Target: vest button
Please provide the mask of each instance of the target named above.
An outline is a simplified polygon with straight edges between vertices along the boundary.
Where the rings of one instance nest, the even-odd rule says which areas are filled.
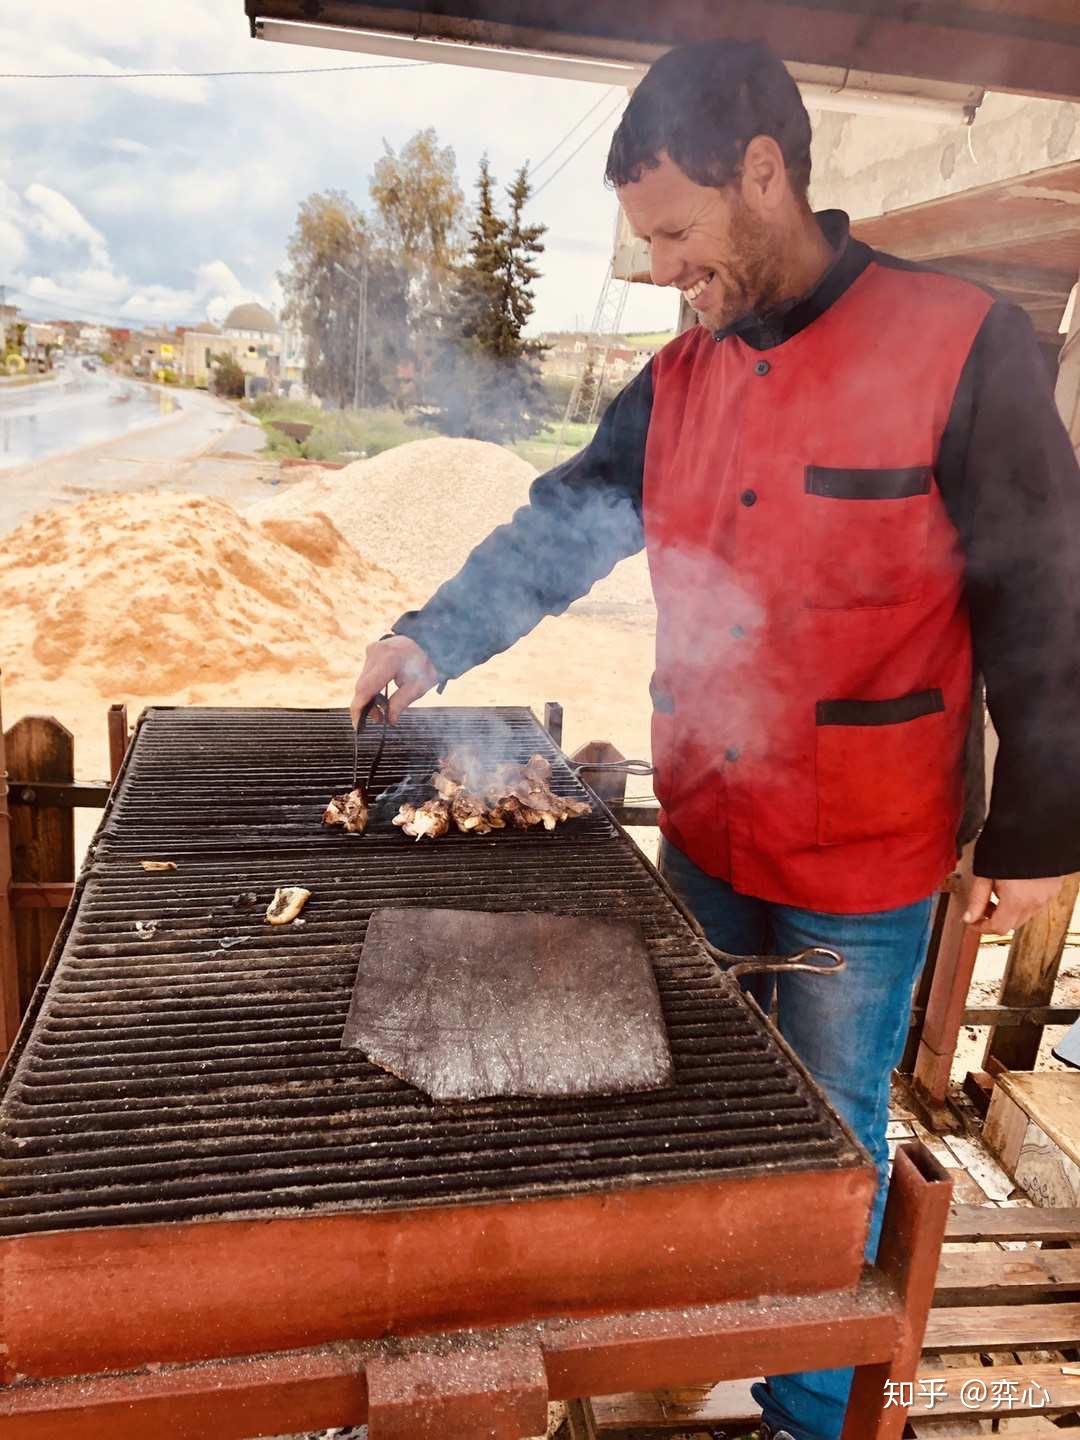
[[[744,627],[736,623],[735,625],[731,626],[729,632],[732,638],[738,639],[743,637],[746,633]]]
[[[753,506],[757,501],[758,497],[756,491],[752,489],[746,489],[741,493],[740,498],[741,503],[747,507]]]
[[[724,753],[724,757],[728,762],[733,763],[738,760],[741,751],[736,747],[732,746],[727,748]]]
[[[769,373],[771,366],[767,360],[761,359],[756,362],[754,369],[755,373],[759,376],[763,376]]]

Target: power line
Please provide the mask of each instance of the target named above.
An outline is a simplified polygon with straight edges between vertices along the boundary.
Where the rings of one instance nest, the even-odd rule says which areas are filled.
[[[619,100],[613,108],[603,116],[597,124],[543,182],[533,193],[530,198],[534,201],[575,157],[627,101],[621,95]]]
[[[20,72],[0,73],[0,80],[69,80],[92,79],[109,80],[211,78],[244,77],[275,75],[303,75],[378,70],[398,70],[408,68],[429,68],[433,62],[420,62],[380,63],[360,65],[262,70],[238,70],[199,72],[131,72],[127,71],[105,72],[48,72],[38,73]]]
[[[571,137],[580,127],[610,96],[614,87],[608,87],[571,128],[543,158],[534,166],[530,167],[530,176],[535,178],[536,174]]]
[[[43,306],[59,311],[61,320],[71,313],[77,317],[113,328],[130,328],[145,325],[159,325],[166,326],[170,323],[160,317],[156,318],[114,315],[110,317],[97,312],[89,311],[79,305],[46,297],[35,296],[14,289],[11,294],[25,304],[39,309]],[[204,316],[202,319],[182,319],[171,322],[173,326],[180,325],[189,328],[208,323]],[[33,323],[59,323],[56,319],[31,322]]]

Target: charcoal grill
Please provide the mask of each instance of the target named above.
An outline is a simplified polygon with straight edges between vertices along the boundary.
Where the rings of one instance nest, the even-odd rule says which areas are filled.
[[[150,709],[142,719],[40,987],[3,1073],[0,1106],[0,1434],[91,1435],[115,1394],[101,1374],[164,1366],[185,1394],[257,1389],[255,1371],[226,1383],[205,1367],[303,1351],[290,1370],[324,1406],[308,1423],[343,1423],[370,1403],[366,1383],[337,1384],[335,1365],[372,1383],[370,1346],[408,1338],[425,1355],[426,1336],[497,1326],[518,1345],[583,1317],[614,1324],[642,1318],[791,1297],[842,1296],[873,1332],[857,1288],[875,1174],[869,1161],[750,1001],[714,966],[670,892],[526,709],[433,708],[410,711],[388,737],[378,779],[390,787],[428,775],[448,747],[471,744],[496,761],[547,755],[556,791],[593,800],[594,813],[553,833],[507,832],[414,845],[382,818],[361,838],[320,827],[321,810],[352,767],[352,727],[341,711]],[[646,934],[676,1068],[668,1089],[592,1100],[488,1101],[442,1107],[340,1043],[366,919],[383,904],[632,917]],[[311,889],[303,925],[268,927],[263,912],[277,885]],[[95,1403],[72,1400],[71,1376],[98,1377]],[[251,1404],[218,1434],[256,1434]],[[479,1361],[479,1392],[513,1391]],[[160,1381],[129,1373],[127,1396],[148,1395]],[[175,871],[143,871],[141,859],[174,860]],[[378,1435],[395,1436],[384,1394]]]

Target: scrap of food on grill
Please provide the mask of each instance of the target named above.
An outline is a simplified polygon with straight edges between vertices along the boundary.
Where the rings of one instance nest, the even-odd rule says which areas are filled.
[[[347,833],[358,834],[363,833],[368,823],[369,811],[364,792],[358,788],[343,794],[333,796],[326,808],[323,818],[323,824],[329,826],[341,826]]]
[[[592,812],[589,804],[555,794],[550,787],[551,764],[537,753],[524,766],[510,761],[483,770],[458,751],[439,761],[439,770],[431,777],[437,796],[420,805],[402,804],[392,823],[416,840],[445,836],[452,824],[461,833],[483,835],[509,826],[524,829],[539,825],[553,831],[557,824]]]
[[[311,891],[303,887],[296,886],[278,887],[266,913],[266,920],[273,925],[282,925],[289,924],[296,920],[311,895]]]

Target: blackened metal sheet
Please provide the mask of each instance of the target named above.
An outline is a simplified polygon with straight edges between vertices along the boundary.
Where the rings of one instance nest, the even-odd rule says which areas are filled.
[[[656,983],[641,929],[632,921],[531,912],[511,913],[390,906],[373,912],[360,954],[343,1044],[360,1047],[373,1061],[413,1084],[434,1100],[455,1101],[489,1098],[607,1095],[662,1088],[672,1080],[671,1058]]]
[[[719,975],[647,861],[602,810],[550,833],[508,831],[415,844],[382,818],[363,837],[321,827],[321,809],[352,772],[352,731],[346,711],[151,709],[143,716],[117,797],[93,844],[74,918],[7,1067],[0,1105],[0,1233],[310,1208],[386,1208],[572,1192],[698,1177],[866,1164],[865,1157],[730,981]],[[643,933],[660,995],[675,1068],[671,1085],[649,1093],[611,1098],[436,1103],[340,1043],[355,974],[355,951],[374,908],[407,905],[632,918]],[[547,755],[559,793],[591,798],[527,709],[418,708],[407,712],[388,740],[379,782],[392,786],[427,775],[449,747],[472,742],[495,760]],[[269,927],[263,914],[275,888],[287,883],[312,890],[301,926]],[[176,871],[144,872],[141,858],[176,860]],[[375,743],[374,732],[360,741],[362,769]]]

